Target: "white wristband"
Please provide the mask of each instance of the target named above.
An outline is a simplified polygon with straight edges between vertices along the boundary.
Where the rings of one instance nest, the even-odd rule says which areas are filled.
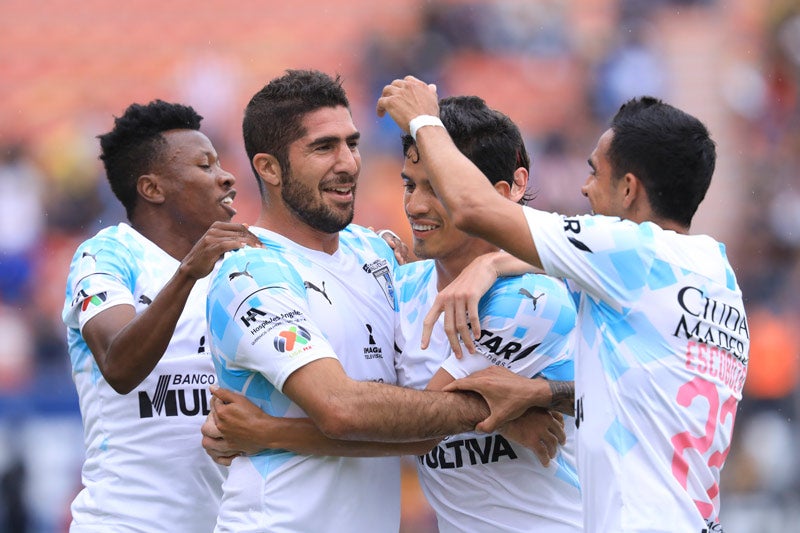
[[[428,115],[418,115],[409,122],[409,126],[410,134],[416,143],[416,134],[419,129],[425,126],[436,126],[444,128],[444,125],[439,117]]]

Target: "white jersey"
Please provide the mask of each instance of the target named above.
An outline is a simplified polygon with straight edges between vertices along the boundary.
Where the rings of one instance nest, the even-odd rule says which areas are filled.
[[[437,277],[434,261],[428,259],[399,267],[396,277],[400,307],[397,362],[400,385],[423,389],[440,366],[457,379],[494,364],[527,377],[540,376],[555,380],[573,380],[573,368],[569,347],[569,336],[574,328],[576,313],[574,304],[561,280],[539,275],[499,279],[480,302],[481,338],[475,342],[479,353],[459,359],[452,356],[441,321],[433,331],[429,349],[419,349],[423,320],[437,293]],[[568,441],[548,467],[544,468],[531,450],[496,433],[486,435],[472,432],[447,437],[429,453],[418,457],[417,465],[421,487],[436,513],[440,532],[523,532],[574,533],[582,530],[581,497],[575,465],[573,438],[574,421],[566,416]]]
[[[79,246],[73,258],[67,283],[63,319],[68,329],[69,352],[83,420],[86,457],[82,470],[83,489],[72,503],[72,532],[209,532],[213,530],[220,498],[224,469],[213,462],[202,448],[200,428],[209,412],[209,385],[215,383],[214,369],[205,345],[205,324],[204,307],[208,279],[198,281],[192,291],[165,353],[150,375],[134,390],[124,396],[115,392],[104,379],[81,333],[82,328],[93,317],[111,307],[124,304],[134,306],[137,313],[144,311],[179,267],[179,262],[125,223],[103,230]]]
[[[248,248],[227,254],[211,277],[207,311],[210,333],[210,347],[222,386],[240,392],[266,412],[277,417],[306,417],[301,408],[281,392],[290,374],[313,360],[338,357],[351,379],[396,383],[394,364],[394,326],[396,303],[393,280],[396,263],[392,250],[374,233],[352,224],[339,233],[339,249],[332,255],[303,247],[278,234],[256,227],[250,229],[267,245],[265,249]],[[237,532],[398,532],[400,517],[400,458],[354,458],[299,455],[283,450],[268,450],[256,455],[234,459],[226,482],[216,531]]]
[[[588,531],[697,533],[723,530],[719,524],[719,475],[730,446],[735,414],[745,377],[748,358],[749,337],[741,293],[721,244],[706,236],[689,236],[663,230],[651,222],[639,224],[603,216],[566,217],[525,209],[526,214],[543,267],[550,274],[568,278],[568,286],[580,296],[578,315],[579,343],[576,354],[576,412],[578,427],[578,460]]]

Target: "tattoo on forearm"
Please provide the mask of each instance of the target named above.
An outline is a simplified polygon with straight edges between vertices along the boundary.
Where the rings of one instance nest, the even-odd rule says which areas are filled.
[[[550,408],[562,411],[572,411],[574,400],[574,381],[548,381],[552,397],[551,400]]]

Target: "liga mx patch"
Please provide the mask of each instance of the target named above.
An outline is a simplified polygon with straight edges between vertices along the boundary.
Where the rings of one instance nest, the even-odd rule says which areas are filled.
[[[293,352],[301,349],[307,345],[311,339],[311,334],[304,328],[298,325],[291,325],[278,333],[273,340],[274,347],[280,352]]]
[[[84,299],[81,308],[82,311],[86,311],[90,305],[98,306],[105,302],[107,298],[107,292],[104,291],[89,298]]]

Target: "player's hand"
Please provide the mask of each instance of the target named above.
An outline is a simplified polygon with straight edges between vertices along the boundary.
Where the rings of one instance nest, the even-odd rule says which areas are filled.
[[[543,466],[547,467],[552,459],[556,456],[558,446],[566,443],[566,435],[563,416],[558,411],[552,411],[542,408],[531,408],[518,418],[507,423],[500,428],[500,432],[508,438],[525,446],[533,451]]]
[[[240,451],[247,455],[257,453],[267,448],[266,441],[266,436],[270,433],[274,417],[270,416],[244,396],[227,389],[211,386],[212,396],[211,403],[215,423],[219,432],[228,444],[231,449]]]
[[[217,260],[226,252],[247,246],[263,248],[261,241],[249,230],[247,225],[238,223],[215,221],[189,252],[181,263],[179,270],[193,279],[200,279],[210,274]]]
[[[531,379],[520,376],[502,367],[492,366],[454,381],[444,387],[443,391],[469,390],[480,394],[488,404],[491,415],[476,426],[476,430],[488,433],[496,431],[498,427],[521,416],[532,407],[542,407],[549,406],[552,396],[547,380],[540,378]]]
[[[393,250],[396,259],[400,265],[408,263],[409,250],[408,246],[404,243],[400,237],[390,230],[386,229],[383,229],[375,232],[384,239]]]
[[[463,356],[461,341],[470,353],[475,353],[474,339],[480,338],[481,330],[478,306],[480,299],[491,287],[497,279],[497,273],[492,263],[491,253],[476,257],[446,288],[439,292],[423,321],[423,328],[420,347],[425,350],[429,344],[432,331],[440,315],[444,313],[443,326],[453,351],[458,358]]]
[[[201,428],[202,438],[202,446],[208,454],[217,463],[228,466],[232,463],[233,459],[244,454],[242,450],[233,449],[219,430],[216,424],[215,414],[213,408]]]
[[[414,118],[420,115],[426,115],[439,116],[438,97],[435,84],[428,84],[412,76],[407,76],[402,79],[396,79],[389,85],[385,86],[377,103],[376,110],[379,117],[383,117],[387,112],[404,132],[409,132],[409,122]]]

